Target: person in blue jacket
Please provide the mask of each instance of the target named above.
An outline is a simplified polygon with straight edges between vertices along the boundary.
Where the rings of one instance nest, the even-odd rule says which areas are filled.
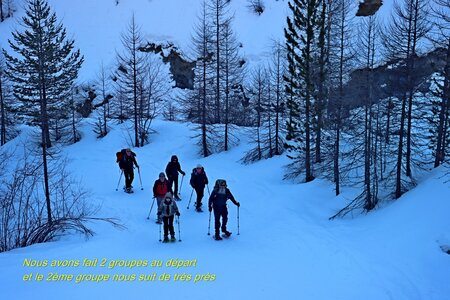
[[[209,198],[208,206],[210,213],[214,208],[215,226],[215,234],[214,238],[217,240],[222,240],[222,239],[219,233],[219,228],[227,237],[231,235],[231,232],[227,231],[226,227],[228,219],[228,213],[226,203],[229,198],[236,206],[240,207],[240,203],[236,201],[234,197],[228,188],[227,189],[226,181],[222,179],[216,180],[214,189]],[[222,225],[220,222],[220,217],[222,217]]]

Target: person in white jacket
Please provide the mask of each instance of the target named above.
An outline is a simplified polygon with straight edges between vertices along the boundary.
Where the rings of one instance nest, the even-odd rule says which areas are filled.
[[[173,223],[174,219],[174,215],[180,216],[178,208],[175,202],[172,198],[172,194],[169,192],[167,192],[164,199],[158,208],[158,216],[162,216],[163,221],[164,225],[164,238],[163,242],[167,242],[169,241],[168,237],[169,231],[171,236],[171,241],[175,241],[175,235]]]

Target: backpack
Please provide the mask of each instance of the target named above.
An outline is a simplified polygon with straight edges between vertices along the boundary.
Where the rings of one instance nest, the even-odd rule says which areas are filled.
[[[120,168],[123,168],[122,164],[125,162],[126,149],[125,148],[120,151],[121,152],[116,152],[116,163],[118,163]],[[135,158],[136,154],[132,151],[131,152],[132,156],[134,156]]]
[[[116,152],[116,163],[120,163],[118,162],[122,161],[124,153],[123,154],[123,150],[119,151],[121,152]]]

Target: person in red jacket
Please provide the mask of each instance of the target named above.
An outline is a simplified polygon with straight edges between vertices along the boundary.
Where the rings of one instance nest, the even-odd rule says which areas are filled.
[[[170,187],[168,182],[163,172],[162,171],[159,175],[159,179],[156,180],[153,187],[153,198],[156,198],[158,209],[160,206],[162,201],[164,200],[165,196],[168,192],[172,193],[171,187]],[[161,224],[162,220],[160,215],[157,215],[157,219],[156,223]]]

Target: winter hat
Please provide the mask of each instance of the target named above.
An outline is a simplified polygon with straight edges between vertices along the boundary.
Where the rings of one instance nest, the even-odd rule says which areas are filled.
[[[169,192],[168,191],[165,195],[165,198],[163,199],[170,198],[171,201],[172,199],[172,194]]]
[[[202,168],[202,165],[201,164],[197,164],[196,168]]]
[[[165,177],[165,176],[164,172],[160,172],[162,173],[159,173],[159,177]]]
[[[173,161],[177,161],[178,159],[176,155],[172,155],[171,159],[172,163]]]

